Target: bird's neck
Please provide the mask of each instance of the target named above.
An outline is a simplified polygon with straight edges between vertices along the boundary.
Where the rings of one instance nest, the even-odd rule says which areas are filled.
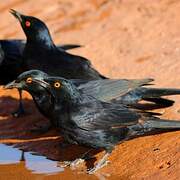
[[[53,105],[51,96],[45,91],[42,90],[42,91],[35,92],[31,91],[30,94],[31,94],[36,105],[39,110],[43,115],[48,117],[50,114],[50,112],[52,112]]]
[[[50,49],[51,49],[55,47],[54,43],[49,33],[41,33],[43,34],[39,34],[32,36],[34,37],[28,36],[27,39],[27,44],[25,45],[30,46],[31,46],[35,48],[39,48],[38,47],[45,49],[43,48]]]

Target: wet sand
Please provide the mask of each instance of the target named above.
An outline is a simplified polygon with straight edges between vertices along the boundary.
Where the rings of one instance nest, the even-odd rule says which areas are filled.
[[[149,3],[145,0],[86,0],[88,1],[80,0],[76,1],[70,0],[40,0],[36,2],[32,0],[27,1],[19,0],[10,0],[1,2],[0,3],[1,24],[0,25],[0,38],[26,38],[20,28],[18,23],[8,12],[9,8],[13,8],[27,14],[37,16],[46,22],[56,43],[77,43],[85,46],[70,52],[81,55],[91,59],[93,65],[101,72],[105,75],[112,78],[144,78],[148,77],[155,78],[156,87],[171,87],[180,88],[180,27],[180,2],[176,0],[153,1]],[[117,146],[109,159],[111,163],[102,169],[95,175],[89,176],[84,173],[87,167],[91,167],[96,160],[93,160],[81,166],[76,170],[66,169],[62,172],[52,175],[32,173],[32,169],[26,167],[26,161],[17,162],[16,164],[0,165],[0,179],[48,179],[51,177],[53,179],[104,179],[170,179],[175,180],[179,178],[180,174],[180,132],[171,132],[152,136],[138,138],[124,143]],[[30,95],[24,93],[24,102],[28,115],[18,119],[14,118],[9,114],[17,107],[18,101],[18,94],[16,90],[10,90],[6,91],[0,88],[0,143],[4,143],[18,148],[28,152],[33,152],[52,160],[57,161],[71,160],[77,157],[82,153],[87,150],[81,147],[71,146],[65,148],[61,148],[62,140],[57,131],[53,130],[45,134],[41,135],[29,131],[38,126],[44,126],[48,121],[38,113],[32,101]],[[174,96],[171,98],[176,101],[173,107],[159,111],[163,113],[163,118],[172,119],[180,119],[179,108],[180,110],[180,97]],[[100,158],[103,153],[99,153],[94,157]]]

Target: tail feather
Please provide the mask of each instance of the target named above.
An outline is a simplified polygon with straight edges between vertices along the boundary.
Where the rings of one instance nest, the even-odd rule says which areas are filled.
[[[145,98],[154,98],[159,97],[172,95],[176,95],[180,94],[180,89],[176,89],[164,88],[158,88],[160,89],[156,88],[141,88],[142,96],[143,100]]]
[[[173,104],[173,101],[166,99],[160,98],[163,96],[177,95],[180,94],[180,89],[176,89],[156,88],[149,88],[141,87],[139,88],[134,89],[136,90],[131,91],[128,93],[122,96],[121,99],[122,102],[128,104],[135,104],[142,100],[153,102],[157,104],[167,104],[165,105],[169,106]]]
[[[152,128],[153,129],[180,129],[180,121],[171,120],[167,120],[155,118],[154,119],[150,119],[144,122],[143,127],[146,129]]]
[[[143,120],[141,119],[138,124],[130,126],[129,129],[129,138],[133,138],[139,136],[143,136],[155,134],[160,133],[173,131],[180,130],[180,121],[170,120],[161,119],[153,117],[153,118],[148,117],[144,117],[145,119]]]
[[[66,50],[64,51],[68,50],[82,47],[82,45],[76,44],[67,44],[63,45],[58,45],[58,48],[61,49]]]

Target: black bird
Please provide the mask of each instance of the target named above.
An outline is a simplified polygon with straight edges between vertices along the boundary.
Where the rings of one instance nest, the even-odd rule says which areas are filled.
[[[22,64],[23,53],[26,42],[25,40],[17,39],[9,40],[5,39],[1,39],[3,40],[0,40],[0,85],[4,85],[12,81],[17,78],[18,75],[24,71]],[[68,44],[66,45],[59,45],[56,47],[62,51],[63,51],[75,48],[81,47],[80,45],[72,44]],[[21,91],[19,91],[20,97],[19,106],[18,110],[13,113],[14,116],[18,116],[19,114],[24,113],[24,109],[23,108],[21,98],[22,100],[22,95]]]
[[[79,90],[88,95],[96,98],[99,100],[106,102],[123,103],[124,105],[128,105],[137,109],[149,110],[152,109],[163,108],[171,106],[174,102],[174,101],[167,99],[162,98],[162,96],[166,96],[180,94],[180,89],[152,88],[142,86],[149,85],[154,79],[142,79],[136,80],[138,79],[131,80],[123,79],[117,80],[113,79],[91,80],[93,81],[75,79],[71,79],[71,81],[77,88]],[[25,90],[30,91],[37,91],[41,89],[41,95],[37,94],[33,94],[33,98],[35,102],[39,107],[41,112],[43,110],[43,106],[46,106],[46,101],[45,101],[47,94],[46,90],[41,88],[41,86],[37,83],[35,83],[32,88],[28,83],[27,89],[19,88],[18,87],[19,91]],[[17,78],[16,82],[30,78],[34,80],[44,80],[52,77],[47,74],[39,70],[31,70],[23,73]],[[144,104],[138,107],[138,104],[141,100],[148,101],[153,103],[148,103],[146,107]],[[46,127],[40,130],[43,132],[49,130],[50,127]],[[10,86],[15,82],[9,84],[5,87],[10,88],[14,86]],[[54,77],[57,79],[60,77]],[[34,98],[37,97],[39,98]]]
[[[25,70],[38,69],[43,71],[51,75],[61,76],[70,79],[84,79],[89,80],[100,79],[104,79],[105,77],[96,71],[92,66],[89,60],[80,56],[70,54],[57,48],[52,39],[49,31],[47,27],[44,22],[35,17],[23,15],[18,12],[14,10],[11,10],[12,15],[16,17],[19,21],[24,32],[26,36],[27,40],[23,54],[23,66]]]
[[[30,77],[26,77],[21,76],[9,86],[26,90],[31,93],[36,103],[42,96],[42,92],[46,92],[46,96],[42,99],[41,103],[46,102],[46,104],[43,108],[43,112],[40,103],[36,105],[42,113],[58,128],[60,128],[62,135],[66,141],[72,144],[76,144],[98,149],[104,149],[106,153],[100,161],[96,164],[94,168],[88,171],[89,173],[93,173],[105,165],[106,160],[113,150],[115,145],[127,140],[140,136],[148,135],[149,134],[166,130],[171,131],[180,129],[180,121],[165,120],[154,116],[150,113],[130,108],[121,104],[103,102],[91,96],[84,93],[76,88],[76,87],[71,81],[61,78],[50,77],[46,79],[42,80]],[[39,89],[35,88],[36,84],[39,84]]]
[[[89,80],[75,79],[71,79],[71,82],[80,90],[84,93],[94,97],[102,101],[106,102],[110,102],[110,101],[119,103],[120,102],[126,105],[128,105],[135,106],[140,100],[148,101],[161,105],[160,107],[166,107],[171,106],[174,102],[174,101],[167,99],[161,98],[164,96],[175,95],[180,94],[180,89],[166,88],[155,88],[145,87],[143,86],[151,85],[152,80],[154,79],[133,79],[129,80],[125,79],[106,79],[87,81]],[[22,79],[26,79],[30,77],[37,80],[43,80],[52,77],[46,73],[39,70],[32,70],[24,72],[20,75],[16,81],[20,81]],[[38,89],[39,84],[36,84],[35,89]],[[58,79],[60,77],[54,77]],[[147,108],[149,108],[148,105]]]

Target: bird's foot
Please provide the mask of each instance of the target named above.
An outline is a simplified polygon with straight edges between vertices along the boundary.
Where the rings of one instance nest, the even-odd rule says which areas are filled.
[[[73,169],[83,163],[85,160],[81,158],[79,158],[75,160],[70,163],[70,167]]]
[[[17,118],[22,116],[26,114],[24,109],[23,108],[19,108],[14,112],[12,112],[13,117]]]
[[[64,162],[59,162],[58,165],[59,166],[62,168],[64,168],[70,166],[70,165],[72,161],[62,161]]]
[[[60,163],[60,167],[66,168],[64,167],[69,167],[73,168],[73,169],[79,165],[84,162],[84,159],[78,158],[78,159],[73,160],[75,161],[65,161]]]
[[[106,160],[106,161],[101,164],[101,162],[99,165],[99,162],[96,166],[95,164],[95,167],[92,168],[87,170],[88,175],[89,174],[93,174],[98,170],[102,168],[111,162],[109,161]]]

